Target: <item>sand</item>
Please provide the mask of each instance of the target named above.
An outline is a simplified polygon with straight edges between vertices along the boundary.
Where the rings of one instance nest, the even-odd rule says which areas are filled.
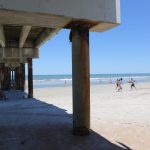
[[[34,99],[27,99],[23,98],[23,93],[11,91],[6,93],[9,99],[5,101],[0,101],[0,150],[75,150],[131,150],[129,149],[138,150],[150,150],[150,83],[141,83],[136,85],[138,89],[131,91],[128,84],[123,85],[123,92],[116,92],[115,85],[111,84],[107,85],[95,85],[91,86],[91,135],[88,137],[80,137],[72,135],[72,88],[69,86],[49,88],[34,89]]]

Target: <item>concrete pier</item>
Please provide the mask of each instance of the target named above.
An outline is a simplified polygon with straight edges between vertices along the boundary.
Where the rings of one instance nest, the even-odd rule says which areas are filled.
[[[0,88],[3,90],[7,90],[11,88],[24,91],[25,81],[25,63],[29,64],[28,65],[28,97],[33,99],[33,80],[32,59],[39,58],[39,49],[45,42],[49,40],[54,36],[62,29],[71,29],[70,39],[72,42],[72,68],[73,90],[73,133],[80,136],[89,135],[90,129],[90,80],[89,45],[89,31],[102,32],[115,27],[120,24],[120,0],[92,0],[82,0],[82,4],[80,0],[63,0],[61,3],[60,0],[38,0],[38,4],[36,0],[30,0],[30,4],[27,0],[2,0],[0,3],[0,61],[1,65],[0,70]],[[10,74],[9,69],[11,70],[11,82],[9,83],[10,78]]]
[[[88,28],[84,28],[79,26],[80,27],[74,28],[71,30],[72,50],[72,68],[73,88],[73,132],[75,135],[79,135],[83,136],[85,135],[89,135],[90,123],[90,86],[89,61],[89,30]]]

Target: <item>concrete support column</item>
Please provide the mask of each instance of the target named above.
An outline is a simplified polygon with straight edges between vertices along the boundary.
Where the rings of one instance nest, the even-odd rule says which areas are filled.
[[[21,64],[21,90],[24,91],[25,87],[25,64]]]
[[[17,68],[14,70],[15,74],[15,89],[18,90],[18,68]],[[13,79],[13,75],[12,76],[12,81]],[[11,71],[12,73],[13,74],[13,71]]]
[[[10,90],[10,84],[11,78],[10,69],[8,68],[6,68],[6,90]]]
[[[90,69],[89,62],[89,30],[88,28],[84,28],[80,26],[81,27],[76,27],[71,30],[71,38],[70,36],[72,43],[72,69],[73,89],[73,133],[76,135],[84,136],[85,135],[89,135],[90,125],[90,74],[89,67]]]
[[[32,63],[32,58],[28,58],[27,61],[28,59],[28,98],[33,98],[33,76]]]
[[[19,90],[22,90],[22,66],[21,66],[17,69],[19,69]]]
[[[6,68],[4,64],[4,71],[3,69],[4,73],[3,71],[4,75],[3,84],[3,88],[4,92],[6,90],[8,90],[8,69],[7,66]]]
[[[22,84],[21,86],[22,82],[21,79],[22,81],[22,72],[21,65],[18,69],[18,73],[19,85],[19,90],[21,90]]]
[[[4,67],[5,67],[3,62],[2,64],[1,62],[0,67],[0,90],[4,90]]]
[[[15,79],[16,85],[15,86],[16,90],[20,90],[20,68],[19,67],[15,69]],[[13,74],[14,74],[12,70],[12,79],[14,79]]]

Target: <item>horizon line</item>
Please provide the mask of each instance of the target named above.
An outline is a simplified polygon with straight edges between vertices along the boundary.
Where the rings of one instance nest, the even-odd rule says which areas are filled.
[[[124,75],[133,74],[150,74],[150,72],[148,73],[92,73],[89,75],[121,75],[126,74]],[[65,74],[32,74],[36,76],[37,75],[73,75],[71,74],[67,74],[69,73]]]

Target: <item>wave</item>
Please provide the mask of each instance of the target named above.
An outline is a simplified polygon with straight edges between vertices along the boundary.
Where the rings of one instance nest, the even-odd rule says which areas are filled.
[[[138,80],[141,81],[150,80],[150,76],[132,76],[128,77],[130,76],[124,77],[119,76],[121,77],[116,76],[118,77],[94,77],[96,78],[92,77],[91,76],[90,81],[93,82],[108,82],[113,81],[114,83],[117,79],[121,78],[125,81],[128,81],[132,78],[138,81]],[[46,79],[42,78],[44,79],[34,79],[33,82],[36,83],[54,83],[54,82],[58,83],[62,83],[66,82],[70,83],[72,82],[72,78],[67,78],[53,79]]]
[[[113,84],[115,83],[117,79],[123,78],[123,83],[128,83],[131,78],[132,78],[138,83],[146,82],[150,82],[150,74],[95,74],[90,76],[90,82],[92,85],[105,84]],[[34,88],[51,87],[72,86],[72,76],[70,75],[35,75],[37,76],[33,76],[33,82]],[[28,83],[26,79],[26,84],[28,84]],[[27,75],[26,78],[27,79]]]

